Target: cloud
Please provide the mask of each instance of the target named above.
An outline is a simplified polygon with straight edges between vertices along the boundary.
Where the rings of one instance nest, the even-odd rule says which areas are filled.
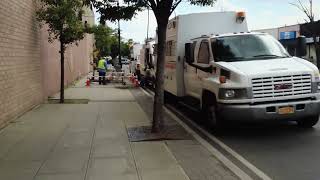
[[[257,29],[272,28],[282,26],[295,24],[304,22],[305,15],[295,7],[289,4],[289,2],[295,2],[295,0],[270,0],[266,1],[254,0],[218,0],[215,5],[211,6],[203,7],[189,5],[188,1],[183,1],[176,10],[172,16],[184,14],[204,12],[225,11],[245,11],[247,14],[248,25],[251,30]],[[121,21],[122,35],[124,37],[127,39],[133,39],[138,42],[143,42],[147,35],[147,20],[148,18],[147,11],[143,11],[138,13],[132,20],[127,22]],[[154,15],[152,11],[150,11],[150,22],[149,37],[155,36],[155,31],[157,26],[156,21]],[[320,19],[320,1],[314,1],[314,11],[316,14],[316,19]],[[117,24],[107,23],[112,27],[117,28]]]
[[[122,36],[127,39],[132,39],[137,42],[141,42],[142,43],[147,36],[147,31],[148,15],[148,11],[146,10],[141,12],[140,12],[131,20],[133,21],[121,21],[120,23]],[[156,24],[156,20],[154,16],[152,11],[150,11],[149,18],[150,16],[149,37],[154,37],[157,25]],[[113,23],[106,23],[110,26],[114,28],[117,28],[117,24]]]

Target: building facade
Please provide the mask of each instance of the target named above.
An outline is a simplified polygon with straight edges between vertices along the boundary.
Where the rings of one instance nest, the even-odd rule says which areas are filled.
[[[317,21],[314,26],[310,27],[310,25],[308,24],[300,24],[294,25],[275,28],[267,29],[254,30],[254,31],[259,32],[263,32],[267,33],[271,35],[281,42],[287,50],[291,55],[296,55],[297,41],[297,37],[302,36],[306,36],[307,40],[307,55],[305,58],[310,61],[316,64],[316,56],[314,42],[309,30],[310,28],[318,30],[319,28],[320,30],[320,21]],[[318,32],[317,35],[318,37],[320,36],[320,32]]]
[[[36,20],[35,14],[37,5],[35,0],[1,0],[0,3],[0,128],[4,126],[17,117],[43,102],[50,96],[58,92],[60,83],[60,66],[59,41],[52,44],[48,43],[46,27],[39,29],[39,24]],[[79,47],[73,46],[68,49],[66,55],[66,67],[65,71],[66,75],[66,85],[69,84],[79,77],[88,73],[90,69],[89,64],[91,60],[93,41],[93,35],[86,35],[85,39],[79,43]],[[87,11],[86,15],[88,19],[94,21],[94,17],[92,11]]]

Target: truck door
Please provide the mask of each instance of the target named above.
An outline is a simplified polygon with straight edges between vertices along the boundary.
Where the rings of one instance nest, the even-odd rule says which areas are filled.
[[[210,62],[211,57],[210,52],[210,45],[209,41],[206,39],[199,42],[195,45],[194,55],[195,59],[195,61],[193,65],[187,65],[186,72],[186,86],[188,95],[194,96],[195,97],[200,98],[202,90],[202,84],[203,78],[208,76],[208,73],[202,70],[204,68],[208,67]]]
[[[198,54],[197,59],[197,64],[199,67],[206,68],[210,66],[211,55],[210,50],[210,44],[208,40],[203,40],[200,45]],[[203,87],[203,80],[209,76],[207,72],[200,68],[198,68],[197,71],[197,83],[195,84],[196,86],[196,91],[195,93],[200,97],[202,93]]]

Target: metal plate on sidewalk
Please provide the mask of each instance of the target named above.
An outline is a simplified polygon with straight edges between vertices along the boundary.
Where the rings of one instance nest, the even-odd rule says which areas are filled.
[[[144,126],[129,128],[127,129],[129,140],[129,141],[134,142],[149,141],[153,141],[172,140],[190,140],[194,138],[184,129],[184,128],[179,125],[169,125],[171,126],[166,126],[162,132],[160,133],[151,133],[151,126]]]
[[[64,102],[64,104],[88,104],[89,100],[87,99],[65,99]],[[48,104],[60,104],[60,99],[55,99],[52,98],[48,99]]]

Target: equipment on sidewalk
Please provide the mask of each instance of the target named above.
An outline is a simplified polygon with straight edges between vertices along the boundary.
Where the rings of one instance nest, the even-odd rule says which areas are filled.
[[[89,78],[87,78],[86,85],[88,87],[90,87],[91,83],[91,79]]]
[[[120,83],[123,85],[131,84],[135,87],[139,87],[140,86],[140,82],[138,79],[138,77],[133,74],[129,72],[123,72],[125,71],[118,72],[112,71],[114,72],[107,72],[105,77],[108,82],[111,83]],[[86,86],[90,86],[90,83],[93,82],[98,82],[99,76],[95,76],[89,75],[88,78],[90,81],[89,85],[87,80],[86,85]]]

